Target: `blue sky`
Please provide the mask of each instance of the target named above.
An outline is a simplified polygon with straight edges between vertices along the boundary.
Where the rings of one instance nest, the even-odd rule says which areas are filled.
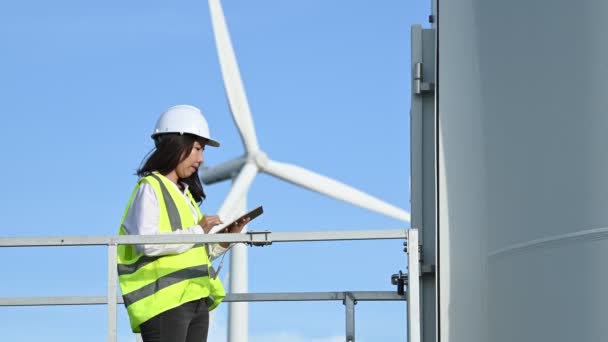
[[[204,109],[214,137],[222,143],[221,149],[207,149],[205,159],[210,167],[243,154],[243,147],[227,107],[206,1],[118,1],[88,2],[59,0],[6,2],[0,5],[0,82],[3,131],[0,135],[2,194],[0,201],[2,236],[114,235],[135,180],[134,171],[153,144],[149,136],[159,114],[173,104],[193,104]],[[223,5],[250,104],[260,147],[274,160],[293,163],[344,182],[409,211],[409,93],[410,24],[425,24],[430,10],[430,1],[258,1],[224,0]],[[406,266],[401,241],[279,244],[250,250],[250,292],[393,290],[389,276]],[[104,247],[69,247],[61,248],[0,249],[0,256],[4,260],[0,296],[105,295],[106,252]],[[405,228],[407,224],[327,198],[262,174],[257,176],[248,195],[249,208],[263,203],[266,213],[249,226],[251,230],[303,231]],[[0,308],[1,341],[104,341],[106,332],[105,306]],[[250,305],[250,341],[341,341],[344,333],[344,308],[340,302],[320,303],[271,303]],[[366,342],[405,340],[405,303],[359,303],[356,307],[357,338]],[[209,214],[217,211],[229,189],[229,182],[206,187],[208,198],[202,209]],[[227,305],[217,312],[210,340],[223,340]],[[119,307],[119,341],[132,341],[123,307]]]

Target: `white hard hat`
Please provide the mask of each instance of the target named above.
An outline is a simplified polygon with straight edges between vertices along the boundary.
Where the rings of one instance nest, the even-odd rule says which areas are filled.
[[[201,137],[207,140],[206,145],[217,147],[221,144],[211,138],[208,125],[208,124],[200,109],[190,105],[178,105],[170,108],[161,115],[156,124],[155,130],[151,136],[153,138],[159,134],[170,133],[176,133],[183,134],[187,133]]]

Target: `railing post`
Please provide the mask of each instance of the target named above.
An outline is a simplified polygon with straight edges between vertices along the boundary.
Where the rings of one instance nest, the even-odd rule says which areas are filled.
[[[108,329],[107,340],[109,342],[116,342],[117,328],[117,265],[117,244],[111,241],[108,245],[108,272],[107,277],[108,281],[107,286],[107,325]]]
[[[356,302],[352,293],[348,292],[344,292],[344,298],[346,325],[346,342],[355,342],[355,311],[354,306]]]
[[[407,291],[408,325],[408,342],[421,342],[421,322],[420,299],[420,256],[418,230],[413,228],[407,230],[407,238],[408,270],[408,287]]]

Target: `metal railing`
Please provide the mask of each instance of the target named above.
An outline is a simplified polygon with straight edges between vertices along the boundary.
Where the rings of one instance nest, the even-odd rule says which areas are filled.
[[[251,232],[240,234],[128,236],[78,236],[56,237],[22,237],[0,238],[0,247],[78,246],[108,246],[107,275],[107,296],[21,297],[0,297],[0,306],[38,306],[61,305],[107,305],[108,342],[116,342],[117,304],[123,304],[123,299],[118,296],[116,263],[117,245],[122,244],[206,243],[244,243],[254,246],[265,246],[277,242],[328,241],[351,240],[398,239],[405,239],[404,245],[410,245],[405,250],[408,256],[407,266],[408,270],[407,291],[402,294],[389,291],[314,292],[278,293],[229,293],[223,301],[228,302],[291,301],[342,301],[345,306],[346,330],[346,342],[355,342],[354,305],[359,301],[407,301],[407,334],[409,342],[421,342],[420,329],[421,325],[420,306],[420,250],[417,229],[398,229],[392,230],[303,232]]]

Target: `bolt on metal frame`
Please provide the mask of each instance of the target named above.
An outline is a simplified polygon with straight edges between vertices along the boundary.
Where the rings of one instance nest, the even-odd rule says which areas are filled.
[[[78,236],[56,237],[22,237],[0,238],[0,247],[78,246],[108,246],[107,280],[107,296],[22,297],[0,297],[0,306],[37,306],[60,305],[107,305],[108,333],[107,342],[116,342],[117,304],[122,304],[123,300],[118,295],[116,264],[117,244],[208,243],[227,242],[232,243],[244,243],[254,246],[263,246],[278,242],[328,241],[349,240],[405,239],[407,243],[408,267],[408,290],[403,296],[391,291],[314,292],[284,293],[229,293],[223,301],[228,302],[289,301],[328,301],[335,300],[342,301],[345,306],[346,330],[346,342],[355,342],[354,306],[359,301],[407,301],[407,325],[409,342],[421,342],[420,329],[421,324],[420,305],[420,249],[417,229],[397,229],[393,230],[341,231],[275,233],[269,232],[251,232],[240,234],[183,235],[175,236],[166,235],[146,236]]]

